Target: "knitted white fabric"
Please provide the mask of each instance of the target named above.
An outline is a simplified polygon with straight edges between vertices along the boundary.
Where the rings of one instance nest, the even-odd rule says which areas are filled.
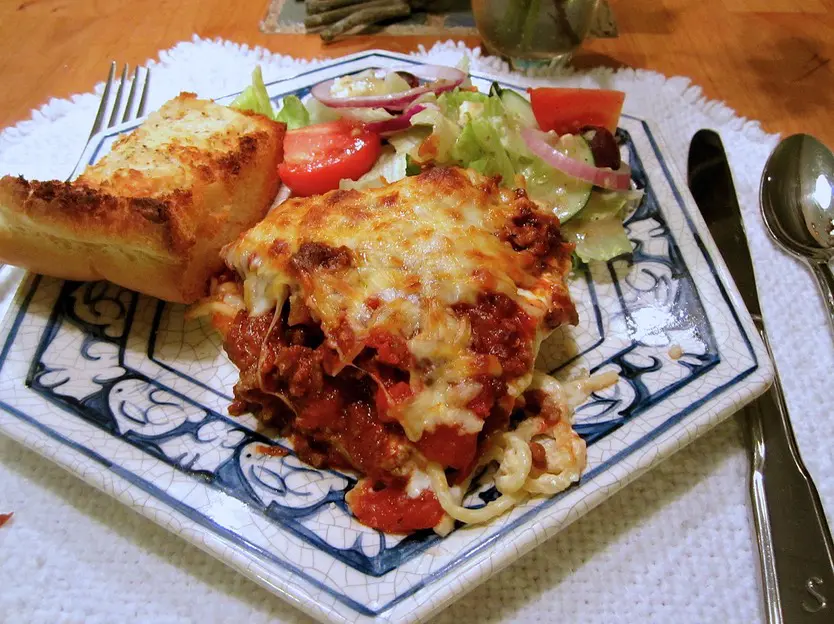
[[[748,466],[737,416],[680,452],[449,608],[435,620],[447,624],[463,622],[724,622],[753,623],[763,621],[747,482]],[[0,436],[0,512],[15,511],[15,518],[0,531],[0,621],[9,623],[110,622],[310,622],[307,617],[214,559],[15,443]],[[689,139],[699,127],[720,130],[730,159],[754,257],[764,313],[801,450],[831,517],[834,506],[834,456],[826,443],[834,373],[834,345],[822,301],[808,271],[769,242],[758,214],[757,188],[763,165],[777,139],[721,104],[704,100],[700,90],[684,78],[667,79],[650,71],[598,71],[540,78],[543,82],[619,89],[627,92],[626,111],[652,121],[660,131],[677,166],[684,170]],[[254,64],[261,64],[267,81],[295,73],[309,63],[230,43],[195,39],[161,53],[152,65],[151,109],[184,89],[209,97],[224,95],[246,86]],[[49,102],[28,120],[0,133],[0,172],[42,179],[66,177],[78,158],[99,102],[101,84],[95,92]],[[448,41],[417,56],[452,65],[464,54],[470,56],[473,70],[509,74],[505,63]],[[0,276],[0,292],[6,302],[19,272],[7,269]]]

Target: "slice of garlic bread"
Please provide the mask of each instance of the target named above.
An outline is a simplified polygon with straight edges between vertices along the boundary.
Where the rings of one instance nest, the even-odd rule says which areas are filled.
[[[209,278],[224,265],[218,250],[264,217],[279,188],[277,166],[281,161],[285,125],[256,114],[240,111],[197,98],[185,92],[150,115],[143,125],[116,141],[111,151],[73,182],[37,182],[9,176],[0,179],[0,261],[52,276],[77,280],[106,279],[123,286],[170,301],[191,303],[205,294]]]

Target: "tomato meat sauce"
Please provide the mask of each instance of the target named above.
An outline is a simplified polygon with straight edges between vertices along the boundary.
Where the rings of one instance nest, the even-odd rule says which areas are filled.
[[[391,414],[391,408],[400,404],[412,396],[412,391],[408,383],[404,382],[397,382],[389,387],[382,385],[378,386],[375,395],[375,404],[378,416],[382,421],[389,422],[396,422],[396,417]]]
[[[476,455],[478,444],[478,433],[469,433],[462,431],[459,427],[451,425],[437,425],[433,431],[425,431],[416,444],[425,457],[440,464],[445,467],[460,470],[464,469],[471,465]]]
[[[407,439],[393,408],[413,397],[409,373],[415,362],[403,337],[381,330],[372,331],[354,363],[370,374],[351,366],[341,368],[335,376],[327,374],[326,360],[334,356],[315,323],[288,325],[289,302],[274,320],[273,313],[251,318],[244,310],[233,319],[226,335],[226,351],[241,371],[230,412],[251,411],[280,427],[283,435],[289,436],[300,459],[314,466],[359,471],[364,477],[346,498],[359,522],[386,532],[399,533],[434,527],[445,514],[430,489],[410,498],[404,487],[420,455],[445,467],[452,483],[463,481],[477,463],[478,451],[489,433],[507,425],[511,406],[507,406],[507,379],[526,373],[532,361],[531,340],[534,323],[512,299],[499,293],[481,294],[475,303],[454,306],[455,313],[470,320],[472,336],[471,348],[488,362],[500,362],[500,374],[484,372],[475,378],[483,388],[466,406],[485,421],[483,432],[466,433],[455,425],[438,425],[413,443]],[[351,261],[344,250],[311,247],[298,254],[295,270],[303,273],[313,270],[339,270]]]
[[[424,489],[418,496],[410,498],[403,484],[389,484],[363,479],[346,495],[346,499],[353,513],[362,524],[387,533],[407,533],[422,529],[430,529],[437,525],[444,517],[444,512],[433,492]]]
[[[283,447],[277,446],[270,446],[262,444],[258,444],[255,448],[256,453],[267,456],[278,457],[282,457],[288,455],[289,451]]]

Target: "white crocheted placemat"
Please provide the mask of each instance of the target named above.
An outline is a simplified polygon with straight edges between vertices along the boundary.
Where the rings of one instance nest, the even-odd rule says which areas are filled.
[[[731,419],[628,487],[449,608],[435,620],[442,623],[538,621],[627,622],[724,622],[753,623],[762,621],[755,548],[746,483],[748,470],[738,419]],[[309,622],[309,618],[224,565],[27,450],[0,435],[0,512],[15,511],[14,519],[0,530],[0,611],[1,621],[53,624],[60,622]],[[822,303],[809,272],[770,243],[758,214],[757,188],[763,165],[777,138],[718,103],[704,101],[699,90],[683,78],[665,78],[649,71],[602,71],[542,78],[550,83],[620,89],[627,92],[626,110],[656,123],[677,166],[684,171],[689,140],[696,130],[706,126],[720,131],[729,156],[750,239],[765,317],[801,450],[831,517],[834,506],[834,458],[826,441],[834,375],[834,344]],[[290,75],[310,63],[226,42],[194,39],[161,53],[153,65],[151,109],[185,89],[207,97],[226,95],[247,85],[253,65],[261,63],[267,81]],[[49,102],[28,120],[0,133],[0,172],[45,179],[66,177],[78,158],[97,108],[102,85],[95,92]],[[510,70],[501,62],[450,42],[416,54],[438,63],[455,64],[462,54],[470,56],[473,70],[505,76]],[[7,302],[20,272],[6,268],[0,275],[0,297]]]

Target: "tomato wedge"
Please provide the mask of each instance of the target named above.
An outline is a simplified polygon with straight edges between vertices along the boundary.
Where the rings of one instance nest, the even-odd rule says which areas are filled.
[[[322,193],[338,188],[342,179],[356,180],[372,168],[380,153],[381,141],[378,135],[365,129],[362,125],[345,119],[313,125],[286,132],[284,143],[284,162],[279,165],[279,174],[283,182],[298,196],[308,196]]]
[[[545,131],[554,131],[560,134],[577,134],[584,126],[603,126],[612,133],[616,131],[626,93],[610,90],[569,88],[543,88],[529,88],[533,113],[541,129]]]

